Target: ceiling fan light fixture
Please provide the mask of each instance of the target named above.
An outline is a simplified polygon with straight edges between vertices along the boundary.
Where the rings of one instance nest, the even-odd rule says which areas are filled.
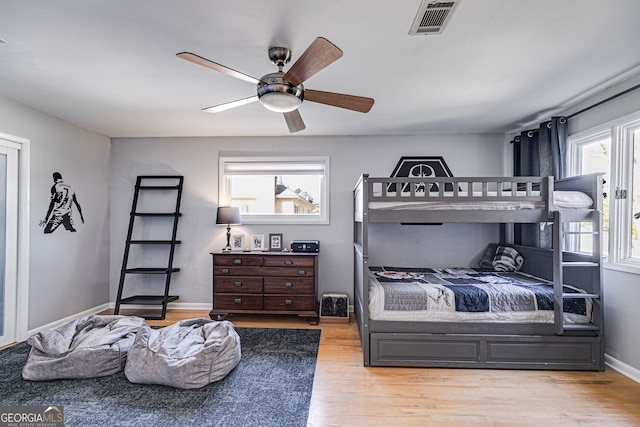
[[[304,90],[302,85],[295,86],[284,80],[282,71],[268,74],[262,77],[261,81],[258,85],[257,94],[261,103],[268,109],[275,112],[290,112],[297,109],[301,105],[304,98]]]
[[[298,108],[302,104],[302,99],[292,94],[284,92],[267,92],[260,97],[260,102],[268,109],[275,112],[289,112]]]

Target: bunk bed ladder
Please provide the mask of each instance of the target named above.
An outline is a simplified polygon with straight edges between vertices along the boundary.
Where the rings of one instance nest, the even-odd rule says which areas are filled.
[[[595,210],[590,214],[591,231],[573,230],[563,230],[562,212],[554,211],[553,222],[553,255],[554,261],[553,265],[554,305],[554,327],[556,335],[562,335],[568,331],[591,331],[598,332],[601,327],[601,315],[602,311],[601,300],[601,284],[602,280],[600,267],[601,257],[601,219],[599,211]],[[569,323],[564,321],[563,310],[565,300],[571,298],[582,298],[589,299],[593,302],[592,320],[589,324]],[[590,235],[592,239],[591,261],[569,261],[564,258],[564,244],[568,235]],[[589,276],[592,280],[589,293],[565,293],[563,289],[565,272],[565,268],[586,268],[594,271]],[[570,224],[565,221],[565,225]]]
[[[161,320],[165,318],[168,303],[178,300],[178,296],[169,295],[170,286],[172,275],[181,270],[173,266],[175,246],[181,243],[177,238],[178,221],[181,216],[180,207],[183,185],[183,176],[158,175],[160,176],[137,176],[125,247],[114,314],[119,314],[121,304],[133,304],[147,306],[161,306],[160,316],[141,316],[148,319]],[[131,274],[160,275],[165,275],[163,295],[138,295],[122,298],[127,276]],[[157,267],[138,267],[132,268],[128,267],[131,245],[136,245],[141,247],[160,246],[168,247],[168,259],[167,266]],[[167,239],[148,239],[140,240],[132,238],[137,218],[167,218],[173,221],[167,227],[171,226],[171,237]],[[140,212],[138,204],[141,192],[157,193],[161,191],[168,192],[175,192],[175,207],[173,212]]]

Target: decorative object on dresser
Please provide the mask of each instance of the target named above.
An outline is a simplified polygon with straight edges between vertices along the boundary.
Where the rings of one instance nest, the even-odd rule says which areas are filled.
[[[291,249],[293,252],[314,253],[319,252],[319,244],[320,244],[318,240],[295,240],[291,242]]]
[[[245,234],[234,234],[233,236],[232,234],[231,246],[231,250],[234,251],[241,251],[245,249]]]
[[[258,253],[245,253],[239,254],[224,252],[213,252],[213,308],[210,314],[212,320],[223,320],[231,314],[295,314],[309,319],[310,324],[317,324],[318,318],[316,290],[317,286],[317,253],[292,253],[288,252]]]
[[[227,235],[226,246],[221,250],[226,251],[231,251],[230,239],[231,235],[230,233],[231,225],[241,225],[242,223],[239,208],[235,207],[226,206],[222,206],[217,209],[216,225],[227,225]]]
[[[254,251],[261,251],[265,249],[264,235],[252,235],[251,238],[251,250]]]
[[[320,307],[320,321],[324,322],[349,323],[349,316],[348,297],[346,293],[325,292],[322,295]]]
[[[280,251],[284,248],[283,247],[282,243],[283,235],[279,233],[273,234],[274,233],[270,234],[269,235],[269,251]]]

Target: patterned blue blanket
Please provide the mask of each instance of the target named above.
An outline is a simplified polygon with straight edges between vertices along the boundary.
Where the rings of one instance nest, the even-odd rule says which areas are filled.
[[[428,305],[434,306],[454,307],[456,312],[513,312],[520,311],[553,310],[553,285],[540,279],[514,272],[501,272],[464,269],[409,268],[399,267],[370,267],[369,269],[384,289],[385,301],[385,310],[426,310]],[[564,299],[563,312],[585,315],[587,311],[586,299],[582,298]],[[564,293],[577,293],[581,291],[570,286],[564,286]]]

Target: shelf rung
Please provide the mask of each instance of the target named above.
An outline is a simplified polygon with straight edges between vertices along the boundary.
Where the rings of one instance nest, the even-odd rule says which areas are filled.
[[[172,190],[177,189],[180,187],[178,185],[168,186],[155,186],[141,185],[136,187],[139,189],[144,190]]]
[[[129,243],[132,244],[181,244],[181,240],[174,240],[176,241],[170,240],[130,240]]]
[[[562,297],[566,299],[583,298],[597,299],[601,297],[597,294],[587,293],[564,293],[563,292]]]
[[[164,296],[160,295],[137,295],[121,299],[120,304],[127,304],[150,305],[162,305],[164,301]],[[172,302],[178,300],[180,296],[167,296],[167,302]]]
[[[129,274],[164,274],[175,273],[181,270],[178,268],[170,268],[172,269],[166,268],[131,268],[124,271]]]
[[[565,267],[599,267],[599,263],[593,262],[585,262],[569,261],[565,261],[567,262],[562,262],[562,266]]]
[[[567,235],[598,235],[601,234],[597,231],[565,231],[564,234]]]
[[[565,323],[564,325],[563,323],[563,330],[566,331],[599,331],[600,327],[591,323],[587,324],[586,324]]]
[[[140,212],[132,212],[129,214],[133,216],[148,217],[179,217],[183,215],[180,213],[170,212],[172,213],[166,212],[162,213]]]

